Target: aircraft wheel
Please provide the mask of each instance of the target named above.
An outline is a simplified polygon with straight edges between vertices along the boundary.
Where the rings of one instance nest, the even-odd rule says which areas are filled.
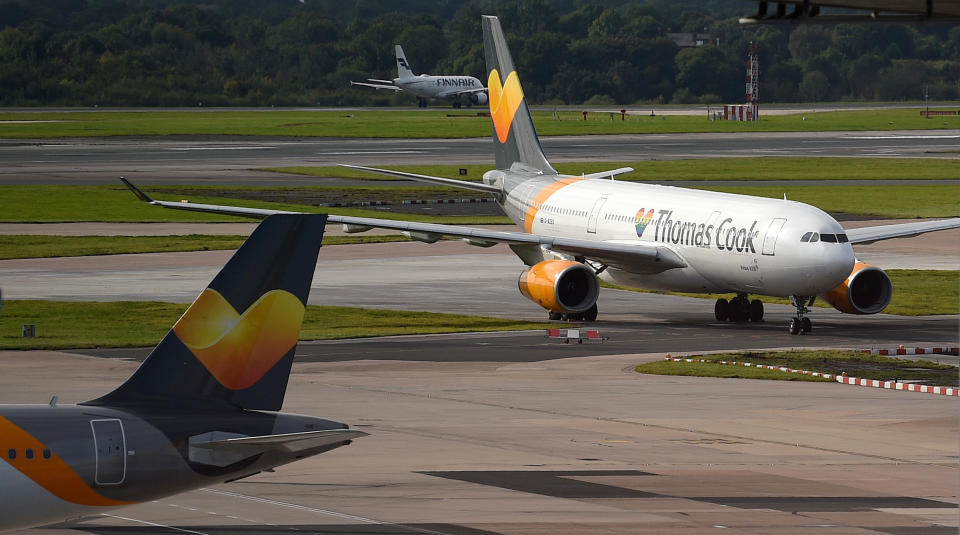
[[[753,300],[749,306],[749,315],[750,321],[755,322],[759,322],[763,320],[764,310],[762,301],[758,300]]]
[[[790,320],[789,326],[789,330],[791,335],[795,335],[799,334],[800,330],[800,321],[795,318]]]
[[[583,313],[583,317],[584,321],[591,322],[596,321],[598,314],[598,307],[596,303],[592,307]]]
[[[805,316],[801,321],[801,329],[804,334],[810,333],[812,330],[812,323],[810,319]]]
[[[731,320],[735,322],[740,322],[748,320],[750,314],[749,305],[745,305],[743,301],[738,299],[730,302],[729,313]]]
[[[729,317],[729,308],[730,310],[729,302],[725,299],[720,298],[716,300],[715,307],[715,317],[717,321],[726,321]]]

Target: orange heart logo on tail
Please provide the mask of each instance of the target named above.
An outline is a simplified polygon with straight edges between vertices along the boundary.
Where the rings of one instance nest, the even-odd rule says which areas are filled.
[[[305,308],[299,299],[291,293],[281,290],[273,290],[264,294],[241,315],[233,308],[223,296],[214,290],[207,288],[177,322],[173,329],[177,336],[220,383],[231,390],[240,390],[254,385],[297,343]]]
[[[488,78],[489,106],[496,133],[500,143],[505,143],[508,137],[510,128],[515,114],[523,99],[523,94],[516,71],[512,71],[507,77],[505,83],[501,84],[501,80],[497,69],[492,69]]]

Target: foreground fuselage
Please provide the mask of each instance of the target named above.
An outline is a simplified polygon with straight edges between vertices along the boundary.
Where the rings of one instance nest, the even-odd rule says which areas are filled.
[[[237,410],[215,411],[136,411],[84,405],[0,405],[0,487],[0,530],[16,529],[71,520],[205,486],[240,478],[337,447],[343,443],[287,454],[275,451],[243,458],[242,454],[232,457],[204,448],[205,443],[226,437],[270,435],[345,428],[343,424],[313,417],[270,412]]]
[[[508,171],[492,171],[485,175],[484,182],[500,185],[505,193],[499,200],[506,214],[527,232],[548,236],[583,239],[624,245],[639,244],[662,246],[674,251],[687,263],[687,267],[652,273],[627,272],[614,266],[602,272],[601,277],[611,282],[632,287],[663,290],[712,293],[737,292],[778,296],[809,296],[821,294],[840,284],[850,273],[855,261],[853,250],[838,222],[823,211],[799,202],[604,179],[593,179],[540,177]],[[810,241],[811,233],[817,233],[818,241]]]

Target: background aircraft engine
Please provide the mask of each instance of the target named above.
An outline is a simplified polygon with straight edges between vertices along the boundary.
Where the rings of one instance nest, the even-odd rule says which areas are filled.
[[[821,296],[825,300],[835,308],[845,313],[858,314],[873,314],[881,312],[890,302],[893,290],[891,281],[887,274],[878,267],[857,261],[850,276],[841,284]]]
[[[551,312],[572,313],[580,313],[586,311],[595,305],[599,295],[599,283],[592,269],[578,262],[563,260],[547,260],[538,263],[521,273],[518,283],[521,294]]]
[[[475,93],[470,94],[470,100],[472,104],[481,105],[485,105],[488,101],[488,97],[486,93],[481,92]]]

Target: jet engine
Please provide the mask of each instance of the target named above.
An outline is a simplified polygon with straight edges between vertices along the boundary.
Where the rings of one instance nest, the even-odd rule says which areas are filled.
[[[526,297],[552,313],[574,314],[586,312],[595,305],[599,295],[599,283],[592,269],[582,263],[566,260],[546,260],[538,263],[521,273],[518,283],[520,292]]]
[[[841,312],[853,314],[873,314],[881,312],[890,302],[893,290],[891,281],[887,274],[878,267],[857,261],[852,272],[844,282],[821,296],[826,301]]]
[[[488,101],[488,95],[483,92],[478,92],[476,93],[471,93],[469,97],[471,103],[477,105],[485,105]]]

